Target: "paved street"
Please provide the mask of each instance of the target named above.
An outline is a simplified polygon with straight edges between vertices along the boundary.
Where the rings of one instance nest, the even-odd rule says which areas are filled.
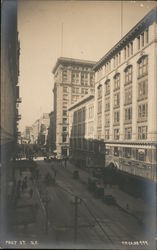
[[[40,201],[43,212],[43,217],[46,216],[46,207],[44,201],[46,196],[48,201],[47,205],[48,217],[48,227],[47,244],[51,242],[59,248],[64,247],[69,247],[77,242],[78,246],[84,248],[94,248],[111,249],[116,246],[122,247],[122,241],[132,242],[148,240],[146,235],[147,231],[144,227],[137,222],[137,220],[130,215],[126,213],[116,206],[106,205],[100,200],[94,197],[87,189],[87,182],[80,180],[74,180],[72,177],[72,173],[70,169],[64,168],[57,163],[47,163],[43,161],[37,161],[39,171],[41,176],[38,181],[37,187],[39,191]],[[75,207],[74,202],[75,196],[82,198],[78,205],[77,233],[74,234]],[[54,168],[56,171],[56,183],[48,186],[45,182],[45,177],[48,171],[53,178],[55,173]],[[148,247],[141,245],[141,249]],[[43,226],[44,229],[46,227],[46,223]]]

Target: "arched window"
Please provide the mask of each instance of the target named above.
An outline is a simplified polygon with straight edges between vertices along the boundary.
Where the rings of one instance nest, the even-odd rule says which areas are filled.
[[[98,95],[98,99],[101,98],[102,98],[102,85],[100,85],[97,87]]]
[[[126,67],[124,71],[125,73],[125,84],[128,84],[132,82],[133,73],[133,69],[132,65],[130,65]]]
[[[105,95],[111,94],[110,93],[110,80],[108,80],[110,79],[106,80],[105,85]]]
[[[148,57],[149,56],[145,55],[143,56],[137,61],[138,65],[138,78],[142,77],[148,74]]]
[[[117,73],[114,77],[114,90],[116,90],[120,88],[120,73]]]

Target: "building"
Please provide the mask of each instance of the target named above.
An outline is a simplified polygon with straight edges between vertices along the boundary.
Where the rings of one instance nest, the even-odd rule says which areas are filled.
[[[72,104],[85,95],[90,93],[94,93],[94,73],[92,69],[96,62],[91,61],[59,57],[53,69],[54,79],[54,87],[53,91],[54,95],[54,112],[56,124],[56,145],[57,155],[60,159],[61,156],[66,156],[69,154],[68,127],[68,106]]]
[[[44,114],[40,117],[39,122],[39,129],[38,140],[38,144],[44,146],[46,146],[48,133],[48,130],[50,122],[49,114],[47,113],[42,113]]]
[[[53,111],[49,113],[50,124],[48,130],[47,143],[47,147],[50,154],[54,152],[55,148],[56,136],[56,129],[55,124],[56,126],[55,120],[54,111]]]
[[[33,144],[38,144],[38,137],[40,129],[40,120],[38,119],[33,123],[32,127],[33,133],[32,138],[33,136]]]
[[[49,114],[47,113],[43,113],[41,117],[34,122],[31,127],[26,127],[29,128],[29,132],[28,132],[30,135],[30,143],[35,144],[46,145],[47,137],[48,133],[48,129],[50,121]],[[25,135],[26,140],[27,139]]]
[[[13,185],[13,181],[14,173],[11,163],[10,165],[12,159],[15,159],[16,155],[17,143],[20,133],[18,130],[18,123],[21,118],[21,116],[18,111],[18,107],[21,100],[19,96],[19,87],[18,83],[19,69],[19,64],[20,46],[18,38],[17,23],[17,0],[11,1],[1,1],[2,12],[1,23],[1,124],[1,136],[0,141],[1,153],[0,174],[3,178],[0,179],[0,186],[1,202],[0,211],[1,209],[0,218],[0,233],[3,240],[7,239],[5,238],[8,234],[7,227],[8,227],[7,216],[8,198],[11,192],[11,188]]]
[[[105,140],[106,152],[106,165],[112,164],[121,170],[137,175],[154,179],[156,178],[155,167],[157,160],[156,148],[157,134],[157,84],[157,77],[156,73],[157,63],[157,28],[156,23],[157,17],[156,13],[157,9],[153,9],[114,46],[105,56],[100,59],[94,67],[95,75],[95,127],[94,138]]]
[[[70,141],[69,154],[70,158],[74,163],[76,165],[83,168],[90,167],[100,167],[104,166],[104,143],[100,143],[102,142],[94,139],[94,123],[95,125],[94,117],[94,96],[92,95],[87,95],[79,100],[75,103],[70,106],[68,111],[69,115],[69,137]]]

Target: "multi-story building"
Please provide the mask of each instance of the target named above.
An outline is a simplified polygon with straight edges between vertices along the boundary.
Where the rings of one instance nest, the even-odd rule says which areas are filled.
[[[78,166],[83,168],[88,167],[94,167],[103,166],[104,164],[104,149],[102,146],[105,144],[93,139],[94,138],[94,97],[93,95],[87,95],[76,102],[69,107],[69,137],[70,141],[69,154],[71,160]]]
[[[156,69],[157,67],[157,42],[156,9],[153,9],[134,27],[101,59],[97,63],[94,67],[95,75],[95,138],[104,140],[106,147],[106,165],[111,163],[121,170],[129,172],[133,174],[155,179],[155,166],[157,159],[156,149],[157,133],[157,83]]]
[[[90,93],[94,93],[94,73],[92,69],[96,62],[91,61],[75,59],[61,57],[57,60],[56,64],[53,69],[54,79],[54,90],[53,88],[54,96],[54,112],[56,124],[56,145],[57,155],[60,159],[61,156],[66,156],[69,154],[68,150],[69,146],[68,135],[68,106],[72,104],[85,95]]]
[[[49,114],[47,113],[43,113],[43,115],[33,123],[32,128],[31,138],[31,142],[34,144],[37,144],[46,145],[47,137],[48,133],[48,129],[50,121]]]
[[[53,111],[49,113],[50,124],[48,130],[47,143],[47,147],[50,154],[54,152],[55,148],[56,134],[56,129],[55,124],[56,126],[55,120],[54,111]]]
[[[0,121],[1,127],[1,133],[0,144],[1,152],[0,156],[1,160],[0,165],[0,177],[2,174],[2,178],[0,178],[0,194],[1,198],[0,207],[0,234],[3,240],[5,240],[8,233],[7,229],[8,225],[8,220],[7,222],[8,214],[7,215],[8,208],[8,198],[10,194],[10,189],[13,185],[14,169],[10,163],[12,159],[15,159],[16,155],[17,143],[20,133],[18,130],[18,123],[22,116],[18,112],[18,106],[21,101],[19,94],[18,75],[19,77],[19,63],[20,47],[18,38],[17,25],[17,0],[12,1],[1,1],[2,12],[1,25],[1,117]]]

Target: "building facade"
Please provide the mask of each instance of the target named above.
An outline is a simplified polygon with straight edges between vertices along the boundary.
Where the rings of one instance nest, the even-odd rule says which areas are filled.
[[[11,195],[11,187],[13,186],[14,176],[14,169],[11,164],[12,160],[16,158],[17,147],[18,137],[20,136],[20,132],[18,130],[18,123],[22,116],[19,114],[18,107],[21,100],[19,96],[19,86],[18,84],[19,68],[20,44],[18,39],[17,22],[17,0],[11,1],[1,1],[2,12],[1,23],[1,120],[0,124],[1,126],[1,131],[0,144],[1,150],[0,159],[1,157],[0,166],[0,176],[3,176],[0,179],[0,196],[1,200],[0,205],[0,234],[4,242],[8,234],[8,215],[7,213],[8,209],[9,195]]]
[[[54,95],[54,113],[56,124],[56,147],[57,155],[60,159],[63,156],[68,156],[69,152],[68,129],[68,106],[72,104],[85,95],[90,93],[94,93],[94,73],[92,69],[95,64],[95,62],[88,61],[84,60],[65,58],[62,57],[58,59],[56,64],[53,70],[54,78],[54,87],[53,91]]]
[[[74,164],[81,168],[92,167],[100,167],[104,166],[104,150],[103,146],[104,144],[97,140],[94,140],[94,123],[95,125],[94,116],[94,96],[92,95],[88,95],[83,98],[82,98],[74,104],[72,104],[69,108],[69,142],[70,140],[69,153],[70,158],[74,163]]]
[[[47,138],[48,134],[48,130],[50,122],[50,118],[48,113],[43,113],[41,117],[34,122],[31,127],[32,127],[31,136],[31,143],[34,144],[46,145]]]
[[[156,9],[153,9],[133,28],[101,59],[97,63],[94,67],[95,75],[95,127],[94,138],[105,140],[106,152],[106,165],[113,164],[118,168],[133,174],[154,179],[156,178],[155,170],[155,166],[157,159],[156,149],[157,133],[157,83],[156,69],[157,67],[157,36],[156,13]]]
[[[56,129],[55,124],[56,126],[55,120],[54,111],[53,111],[49,113],[50,124],[48,129],[47,144],[47,148],[49,153],[52,154],[53,154],[54,150],[55,150],[56,134]]]

